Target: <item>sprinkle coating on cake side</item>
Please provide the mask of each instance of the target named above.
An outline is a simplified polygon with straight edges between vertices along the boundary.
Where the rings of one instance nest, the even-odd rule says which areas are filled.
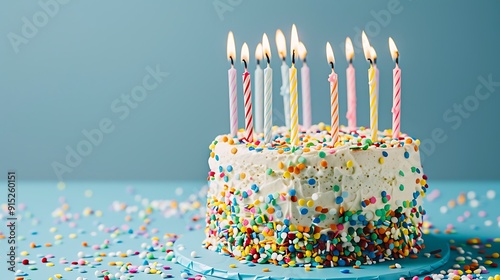
[[[371,142],[369,129],[361,128],[351,132],[341,127],[338,140],[333,146],[328,127],[320,124],[300,133],[300,143],[296,146],[289,145],[289,134],[285,128],[275,127],[271,143],[265,144],[260,134],[250,143],[243,139],[243,133],[232,139],[229,135],[220,135],[210,144],[209,173],[209,185],[207,206],[205,247],[237,258],[257,263],[272,263],[285,266],[308,264],[325,267],[370,264],[385,259],[397,259],[418,253],[424,246],[421,232],[422,218],[425,213],[422,202],[428,186],[421,166],[418,146],[419,141],[403,134],[397,139],[392,139],[390,131],[379,132],[378,141]]]

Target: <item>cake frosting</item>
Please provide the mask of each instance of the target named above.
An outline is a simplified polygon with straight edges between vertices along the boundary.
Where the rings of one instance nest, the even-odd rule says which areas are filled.
[[[426,179],[421,166],[419,151],[419,141],[404,134],[397,139],[392,139],[390,131],[379,131],[377,141],[371,142],[371,130],[362,128],[350,132],[342,126],[337,143],[332,143],[329,128],[320,123],[301,133],[299,145],[290,145],[289,133],[284,127],[274,127],[272,143],[264,143],[262,137],[255,137],[254,142],[246,142],[242,133],[233,138],[229,135],[218,135],[210,146],[209,167],[205,247],[244,260],[261,263],[272,263],[285,266],[305,265],[324,266],[339,266],[369,264],[383,260],[403,258],[419,252],[424,246],[421,232],[422,218],[425,213],[422,203],[427,187]]]

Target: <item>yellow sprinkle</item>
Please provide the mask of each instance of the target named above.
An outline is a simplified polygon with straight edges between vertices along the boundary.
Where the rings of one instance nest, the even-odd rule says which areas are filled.
[[[384,158],[382,157],[379,158],[379,163],[382,164],[384,163]]]
[[[113,262],[109,262],[108,265],[111,266],[116,266],[116,263],[112,261]]]
[[[286,170],[283,174],[283,177],[286,178],[290,178],[290,173],[287,171]]]
[[[231,149],[231,153],[233,154],[236,154],[238,150],[236,147],[234,147]]]
[[[268,268],[263,268],[262,271],[264,272],[268,272],[271,270]]]
[[[49,267],[53,267],[54,265],[54,263],[49,262],[45,264],[47,265],[45,266]]]
[[[101,210],[97,210],[95,213],[95,216],[100,217],[103,215],[102,211]]]
[[[232,268],[236,268],[237,267],[236,264],[230,264],[229,267]]]
[[[306,203],[305,199],[299,199],[298,202],[299,206],[304,206]]]
[[[22,256],[26,256],[30,254],[26,251],[22,251],[21,254]]]
[[[51,227],[49,231],[52,233],[56,232],[57,230],[57,228],[55,227]]]
[[[310,207],[314,206],[314,201],[312,200],[308,200],[307,202],[307,206]]]
[[[64,237],[62,235],[58,234],[57,236],[56,234],[54,238],[57,240],[60,240]]]
[[[240,173],[240,179],[245,179],[246,175],[245,173]]]
[[[156,274],[157,270],[153,268],[150,269],[150,274]]]
[[[499,258],[500,256],[500,254],[496,252],[492,254],[492,257],[495,258]]]
[[[323,260],[322,259],[320,256],[316,256],[314,260],[319,263]]]
[[[323,267],[323,265],[317,265],[316,268],[318,269],[322,269]]]
[[[94,260],[97,262],[101,262],[102,260],[102,258],[100,257],[96,257]]]
[[[78,236],[74,233],[70,233],[72,234],[69,234],[69,238],[72,239],[74,239]]]
[[[352,160],[349,160],[349,162],[348,160],[346,164],[347,168],[351,168],[353,165],[353,164]]]
[[[310,266],[305,266],[305,271],[311,271],[311,270]]]
[[[67,272],[74,270],[70,267],[68,267],[64,268],[65,271],[69,271]]]
[[[62,275],[60,274],[56,274],[53,276],[59,279],[63,278],[62,277]]]

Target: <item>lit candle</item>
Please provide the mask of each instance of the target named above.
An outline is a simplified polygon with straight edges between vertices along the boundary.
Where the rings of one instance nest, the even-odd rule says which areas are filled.
[[[363,30],[362,37],[362,41],[363,49],[365,57],[370,63],[370,67],[368,71],[369,84],[370,106],[370,127],[372,136],[371,137],[371,141],[374,142],[377,140],[378,126],[378,83],[375,64],[376,56],[375,50],[371,47],[367,37]]]
[[[241,50],[241,60],[244,64],[245,71],[242,75],[243,83],[244,98],[245,116],[245,129],[246,135],[245,139],[249,142],[253,142],[253,124],[252,105],[251,94],[252,96],[251,87],[251,82],[250,75],[247,68],[249,59],[249,53],[248,44],[244,43]]]
[[[295,67],[295,57],[297,54],[299,42],[296,26],[294,25],[292,26],[291,41],[291,49],[290,47],[292,61],[292,65],[289,71],[290,85],[290,126],[291,130],[290,135],[290,141],[291,145],[295,146],[299,144],[298,129],[298,100],[297,77],[297,70]]]
[[[327,42],[326,47],[327,62],[331,65],[332,71],[327,80],[330,82],[330,88],[331,110],[331,126],[332,146],[335,146],[338,140],[339,128],[338,105],[338,75],[334,71],[334,62],[335,64],[334,54],[331,46],[329,42]]]
[[[356,130],[357,125],[356,122],[356,87],[355,74],[355,70],[352,63],[354,56],[354,52],[353,45],[351,40],[348,36],[346,39],[345,46],[346,58],[349,63],[347,70],[346,68],[347,86],[347,102],[348,107],[346,117],[348,121],[348,129],[351,131]]]
[[[302,105],[303,121],[303,125],[302,125],[305,130],[309,129],[312,124],[311,104],[310,83],[310,71],[307,65],[306,60],[307,50],[304,44],[301,42],[299,43],[298,52],[299,56],[303,63],[301,70]]]
[[[272,77],[273,73],[270,66],[271,52],[269,41],[267,36],[264,32],[262,41],[263,47],[264,55],[267,61],[267,66],[264,70],[264,86],[265,84],[264,91],[264,137],[265,143],[270,143],[272,139]]]
[[[278,29],[276,32],[276,43],[278,51],[279,56],[282,60],[281,72],[282,76],[282,85],[280,89],[280,93],[283,97],[284,109],[285,124],[287,128],[290,128],[290,106],[289,83],[289,79],[288,75],[289,69],[288,65],[286,63],[286,42],[285,37],[282,31]]]
[[[258,134],[263,132],[263,93],[264,86],[263,77],[263,72],[260,66],[260,61],[262,58],[262,45],[263,44],[259,43],[256,48],[255,54],[257,63],[255,71],[255,94],[255,130]]]
[[[392,138],[397,139],[399,138],[400,128],[401,99],[401,70],[399,67],[399,53],[396,45],[391,37],[389,39],[389,46],[392,59],[395,61],[395,67],[393,70],[393,103],[392,112],[393,116],[392,121]]]
[[[235,43],[233,33],[230,31],[228,35],[227,44],[227,56],[231,63],[231,67],[228,71],[229,90],[229,94],[230,126],[230,132],[232,137],[237,136],[238,126],[238,117],[237,94],[237,84],[236,80],[237,72],[234,66],[234,61],[236,57]]]

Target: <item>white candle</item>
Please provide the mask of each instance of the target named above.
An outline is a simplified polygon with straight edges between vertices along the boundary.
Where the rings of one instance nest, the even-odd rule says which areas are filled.
[[[306,62],[307,50],[304,44],[301,41],[299,44],[298,51],[300,58],[303,62],[301,70],[301,77],[302,99],[303,127],[305,130],[309,129],[312,124],[311,104],[310,81],[310,71],[308,66]]]
[[[263,133],[263,103],[264,95],[263,97],[264,83],[264,76],[262,68],[260,66],[260,61],[262,58],[262,45],[260,42],[257,46],[255,53],[257,65],[255,71],[254,83],[255,91],[254,89],[255,98],[254,96],[255,104],[255,133]]]
[[[270,46],[268,38],[265,33],[263,36],[263,48],[265,57],[267,61],[267,66],[264,70],[264,86],[265,84],[264,91],[264,139],[265,143],[270,143],[272,140],[272,76],[273,72],[270,66],[271,53]]]
[[[276,43],[278,51],[279,56],[282,60],[281,72],[282,78],[282,85],[280,89],[280,93],[283,97],[284,108],[284,112],[285,124],[287,128],[290,128],[290,111],[289,76],[289,68],[286,62],[286,42],[285,37],[282,31],[278,29],[276,32]]]
[[[230,121],[230,133],[233,138],[237,135],[238,127],[238,117],[237,94],[237,85],[236,78],[237,72],[234,66],[234,61],[236,57],[236,53],[235,46],[234,37],[232,32],[229,32],[228,36],[227,45],[227,56],[231,63],[231,67],[228,71],[229,93],[229,99]]]

